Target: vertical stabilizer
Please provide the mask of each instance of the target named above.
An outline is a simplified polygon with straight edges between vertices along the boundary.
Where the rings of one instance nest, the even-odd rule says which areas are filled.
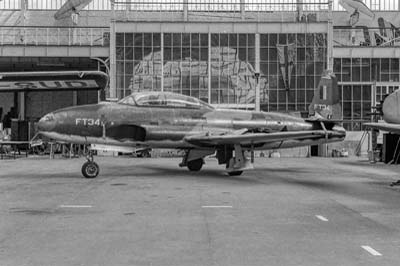
[[[334,73],[330,70],[325,70],[322,75],[319,83],[317,87],[314,91],[314,96],[312,102],[309,107],[309,115],[319,117],[330,120],[342,120],[342,110],[340,102],[340,93],[336,77]]]

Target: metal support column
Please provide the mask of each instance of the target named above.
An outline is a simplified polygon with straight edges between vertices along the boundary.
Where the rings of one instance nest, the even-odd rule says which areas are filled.
[[[161,52],[160,50],[161,56],[161,92],[165,91],[164,90],[164,34],[165,33],[161,32],[161,37],[159,38],[161,38],[160,42],[161,40],[160,46],[161,44]]]
[[[245,20],[245,0],[240,0],[240,6],[241,20]]]
[[[211,69],[211,54],[212,56],[211,49],[211,35],[210,30],[209,28],[208,39],[208,59],[207,66],[208,86],[208,103],[211,104],[211,77],[212,74]]]
[[[26,92],[20,92],[19,95],[19,117],[17,117],[21,120],[25,120],[26,116]]]
[[[27,0],[20,0],[21,12],[22,12],[20,16],[22,23],[22,24],[25,28],[25,18],[26,12],[28,5]]]
[[[256,32],[255,37],[255,76],[256,81],[255,94],[255,109],[256,111],[260,111],[260,34]]]
[[[188,22],[188,0],[183,0],[183,13],[185,23],[187,20]]]
[[[333,9],[333,0],[329,0],[328,3],[328,27],[327,46],[328,44],[327,51],[328,55],[327,58],[327,69],[333,71],[333,13],[332,15]]]
[[[114,3],[115,2],[111,1],[111,9],[112,17],[110,21],[110,57],[109,55],[110,61],[110,93],[109,97],[114,100],[117,98],[116,77],[116,27],[115,12],[115,8]]]

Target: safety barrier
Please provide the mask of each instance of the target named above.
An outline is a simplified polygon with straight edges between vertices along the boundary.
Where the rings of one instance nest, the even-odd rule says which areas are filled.
[[[109,28],[83,27],[23,27],[15,27],[2,26],[0,29],[0,45],[26,45],[41,46],[45,45],[52,46],[109,46]]]

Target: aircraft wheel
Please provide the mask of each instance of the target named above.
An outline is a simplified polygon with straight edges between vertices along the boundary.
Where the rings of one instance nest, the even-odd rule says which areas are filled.
[[[228,172],[228,175],[231,176],[239,176],[244,172],[242,171],[234,171],[232,172]]]
[[[197,159],[192,161],[187,162],[187,166],[190,171],[200,171],[204,162],[202,158],[199,158],[201,159]]]
[[[87,162],[83,164],[81,171],[82,173],[85,178],[94,178],[98,176],[99,172],[99,167],[97,163],[93,162]]]

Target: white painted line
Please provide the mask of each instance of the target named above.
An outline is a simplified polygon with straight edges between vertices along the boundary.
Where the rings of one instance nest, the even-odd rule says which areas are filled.
[[[375,256],[381,256],[383,255],[371,247],[369,246],[361,246],[361,247],[372,255]]]
[[[90,205],[61,205],[58,207],[63,208],[92,208],[92,206]]]
[[[320,215],[316,215],[316,219],[317,218],[322,221],[326,222],[330,221],[325,217]]]
[[[234,208],[231,206],[222,205],[220,206],[202,206],[202,208]]]

